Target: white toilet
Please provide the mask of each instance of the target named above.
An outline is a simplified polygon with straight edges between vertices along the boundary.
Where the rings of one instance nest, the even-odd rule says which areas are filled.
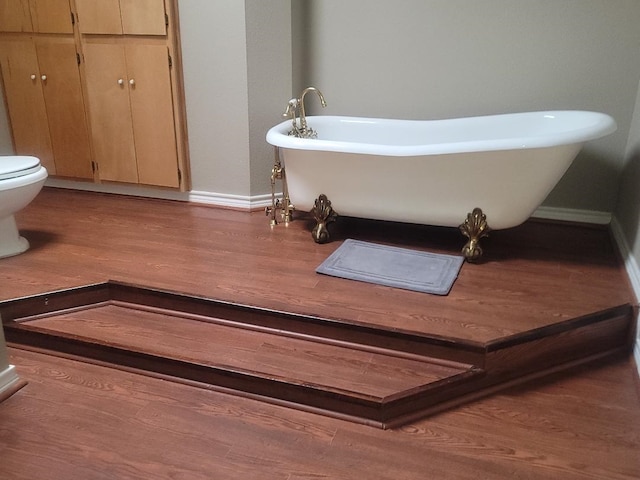
[[[24,252],[30,247],[27,240],[19,235],[16,223],[14,218],[14,214],[29,204],[41,190],[48,175],[46,168],[41,165],[38,158],[30,156],[0,156],[0,258],[16,255]]]

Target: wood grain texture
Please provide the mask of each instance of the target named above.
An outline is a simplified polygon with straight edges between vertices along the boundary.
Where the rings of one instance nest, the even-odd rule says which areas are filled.
[[[359,328],[362,336],[354,335],[354,326],[324,319],[275,312],[110,282],[0,302],[0,310],[8,342],[23,347],[112,366],[184,383],[193,384],[339,417],[381,427],[408,417],[413,418],[420,412],[456,395],[460,386],[484,374],[482,370],[473,366],[403,350],[402,346],[421,340],[413,335],[406,342],[396,333]],[[331,323],[324,336],[315,334],[318,322]],[[142,300],[145,304],[123,302],[121,297]],[[343,328],[351,342],[344,341]],[[380,337],[371,345],[373,336]]]
[[[303,217],[287,226],[270,228],[263,212],[247,213],[175,202],[45,188],[32,204],[17,215],[18,226],[33,246],[27,254],[4,259],[0,271],[0,300],[112,280],[295,313],[334,318],[406,332],[427,332],[431,335],[483,343],[596,312],[612,306],[637,303],[606,229],[532,222],[510,230],[493,232],[485,245],[486,261],[478,265],[464,264],[449,296],[439,297],[314,274],[317,266],[339,246],[341,238],[353,238],[437,252],[457,253],[464,242],[457,230],[344,219],[337,221],[334,243],[319,245],[310,240],[308,221]]]
[[[632,360],[612,359],[551,376],[392,430],[384,431],[308,413],[98,366],[11,348],[11,361],[29,384],[0,405],[0,478],[159,479],[312,479],[328,478],[406,479],[443,478],[468,479],[634,479],[640,477],[640,387]],[[486,261],[481,265],[465,265],[449,297],[441,298],[319,277],[312,270],[337,247],[340,238],[354,238],[453,254],[461,247],[459,236],[452,230],[348,220],[337,223],[334,244],[314,245],[304,219],[271,231],[263,215],[159,201],[47,189],[18,216],[18,224],[33,246],[26,254],[6,259],[0,264],[0,299],[10,299],[112,279],[298,313],[350,319],[362,323],[450,337],[459,335],[475,342],[498,341],[526,331],[635,301],[606,230],[531,222],[510,231],[494,232],[485,245]]]
[[[493,392],[500,388],[609,355],[629,351],[632,343],[636,309],[629,305],[616,307],[582,317],[515,335],[480,346],[458,339],[449,339],[447,355],[433,356],[438,339],[358,326],[345,322],[291,314],[140,287],[110,281],[105,283],[0,302],[0,309],[7,340],[13,344],[157,376],[326,414],[381,427],[396,426]],[[475,347],[479,350],[472,365],[460,363]]]
[[[357,476],[370,479],[409,479],[440,478],[501,480],[505,478],[585,480],[590,479],[632,480],[640,475],[639,438],[636,426],[640,423],[640,412],[633,364],[619,360],[536,382],[535,389],[527,386],[511,389],[481,401],[393,430],[380,430],[307,413],[106,368],[20,350],[11,349],[11,358],[29,384],[0,405],[0,477],[19,480],[36,478],[131,479],[181,478],[186,479],[348,479]]]

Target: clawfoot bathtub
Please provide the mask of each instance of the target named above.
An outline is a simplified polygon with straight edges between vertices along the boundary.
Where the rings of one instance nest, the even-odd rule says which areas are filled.
[[[418,121],[332,116],[307,116],[307,123],[317,134],[317,138],[300,138],[289,135],[290,121],[285,121],[269,130],[265,139],[276,148],[276,165],[282,173],[287,213],[294,209],[313,212],[320,225],[323,216],[313,209],[320,201],[327,212],[327,222],[334,219],[333,205],[340,215],[459,228],[470,240],[462,251],[468,260],[475,260],[483,253],[477,241],[490,230],[506,229],[524,223],[541,204],[569,167],[585,142],[610,134],[616,130],[615,121],[606,114],[583,111],[544,111],[431,121]],[[328,233],[323,223],[323,238],[315,241],[327,241]],[[275,205],[271,212],[275,224]]]

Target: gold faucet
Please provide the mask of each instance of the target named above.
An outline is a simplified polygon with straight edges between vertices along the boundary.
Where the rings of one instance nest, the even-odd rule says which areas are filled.
[[[294,98],[289,101],[283,116],[292,118],[293,122],[292,130],[289,131],[289,135],[304,138],[317,138],[317,132],[307,126],[304,104],[304,99],[307,93],[314,92],[319,96],[322,107],[326,107],[327,105],[323,95],[316,87],[308,87],[304,89],[299,98]],[[299,114],[297,119],[296,113],[299,109]]]

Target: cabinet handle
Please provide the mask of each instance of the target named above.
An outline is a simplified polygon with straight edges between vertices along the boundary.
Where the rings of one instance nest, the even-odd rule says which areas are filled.
[[[47,76],[46,75],[42,75],[41,78],[42,81],[46,81],[47,80]]]
[[[30,80],[36,80],[37,77],[36,74],[31,74],[30,78],[32,79]]]
[[[134,79],[130,79],[129,82],[130,85],[133,86],[135,85],[135,81]]]
[[[124,81],[121,77],[120,80],[119,78],[117,82],[118,84],[119,85],[123,85],[124,83]]]

